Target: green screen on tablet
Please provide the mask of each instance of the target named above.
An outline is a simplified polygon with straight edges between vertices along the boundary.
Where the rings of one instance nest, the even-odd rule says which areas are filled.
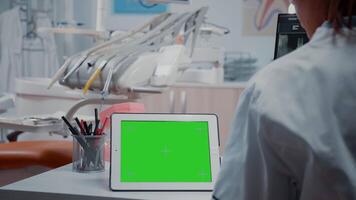
[[[121,182],[212,182],[210,159],[209,142],[209,135],[208,122],[192,121],[194,122],[172,121],[121,121]]]

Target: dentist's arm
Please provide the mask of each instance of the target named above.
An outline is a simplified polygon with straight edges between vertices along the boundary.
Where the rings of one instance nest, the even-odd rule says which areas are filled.
[[[215,188],[212,199],[221,200],[285,200],[290,199],[290,179],[283,172],[283,167],[280,162],[277,154],[266,138],[265,131],[269,131],[265,128],[263,117],[258,108],[258,102],[260,94],[255,89],[254,85],[246,89],[240,99],[231,133],[230,133],[228,142],[225,148],[222,166]]]

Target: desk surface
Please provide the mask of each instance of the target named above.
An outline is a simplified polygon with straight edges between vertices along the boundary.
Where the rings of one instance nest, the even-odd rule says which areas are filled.
[[[36,199],[40,200],[47,199],[85,200],[100,199],[106,200],[109,199],[131,199],[166,200],[168,199],[173,200],[198,200],[202,199],[206,200],[211,198],[211,192],[112,192],[109,188],[109,171],[107,166],[106,172],[94,173],[78,173],[72,171],[72,165],[70,164],[60,168],[52,170],[36,176],[5,186],[0,188],[0,195],[1,199],[10,199],[14,200],[25,199],[27,200],[32,199]]]

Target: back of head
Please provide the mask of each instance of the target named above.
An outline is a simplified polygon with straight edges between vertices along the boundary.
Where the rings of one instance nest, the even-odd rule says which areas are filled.
[[[329,3],[328,7],[327,20],[333,25],[334,29],[338,32],[341,28],[345,26],[351,29],[352,27],[352,16],[356,15],[356,0],[327,0]]]

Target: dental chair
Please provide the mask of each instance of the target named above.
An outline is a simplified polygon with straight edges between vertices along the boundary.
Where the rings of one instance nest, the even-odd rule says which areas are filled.
[[[67,164],[72,162],[72,142],[68,141],[23,141],[19,142],[15,142],[7,143],[0,144],[0,187],[19,180],[38,174],[42,173],[45,171],[59,167]]]

